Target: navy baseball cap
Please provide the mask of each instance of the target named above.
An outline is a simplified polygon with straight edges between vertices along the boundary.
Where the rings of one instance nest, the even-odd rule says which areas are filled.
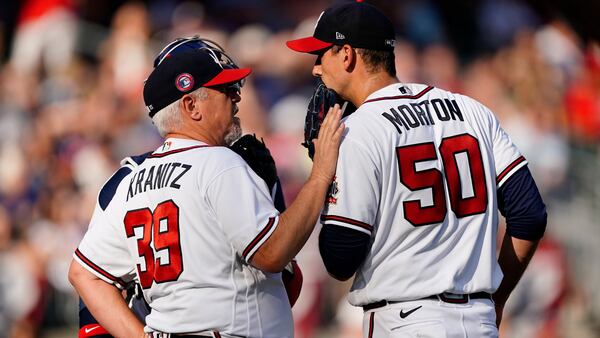
[[[223,48],[217,43],[211,40],[195,35],[194,36],[177,38],[163,48],[156,57],[154,61],[154,69],[167,58],[172,57],[170,56],[186,50],[193,49],[203,49],[207,48],[212,50],[225,64],[231,68],[239,68],[225,52]]]
[[[333,45],[341,45],[348,44],[353,47],[374,50],[387,50],[394,51],[395,35],[393,24],[384,14],[375,7],[361,1],[338,4],[328,8],[322,12],[315,27],[313,36],[285,42],[289,48],[295,51],[314,54]]]
[[[158,111],[187,94],[201,87],[208,87],[231,83],[240,82],[252,72],[250,68],[239,68],[226,54],[212,48],[187,48],[171,54],[155,63],[155,67],[145,83],[143,94],[145,103],[150,117],[154,116]]]

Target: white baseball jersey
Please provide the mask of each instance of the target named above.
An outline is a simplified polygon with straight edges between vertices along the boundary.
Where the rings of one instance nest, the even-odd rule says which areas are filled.
[[[356,111],[345,119],[347,131],[341,145],[335,180],[321,218],[323,223],[351,228],[370,235],[372,245],[365,260],[357,272],[349,296],[350,303],[359,306],[382,300],[413,300],[445,292],[465,294],[483,291],[494,293],[503,277],[496,258],[496,238],[498,219],[496,190],[526,162],[490,110],[471,98],[420,84],[403,84],[397,83],[373,92]]]
[[[105,281],[119,285],[129,283],[137,274],[145,299],[153,309],[146,319],[146,331],[157,331],[169,333],[196,333],[217,330],[222,337],[238,336],[249,337],[292,337],[293,333],[291,310],[280,274],[266,273],[249,265],[248,261],[278,226],[279,216],[264,181],[254,173],[241,157],[225,147],[209,146],[198,141],[178,139],[169,139],[126,177],[117,188],[113,199],[104,211],[100,204],[96,208],[89,229],[74,256],[82,265]]]

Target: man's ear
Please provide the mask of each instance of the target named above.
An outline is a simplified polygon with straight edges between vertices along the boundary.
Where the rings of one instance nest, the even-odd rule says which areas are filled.
[[[188,116],[192,119],[197,121],[202,118],[202,113],[200,108],[199,101],[190,95],[185,94],[180,100],[180,106],[183,113]]]
[[[344,69],[349,72],[351,72],[355,69],[356,61],[357,57],[356,50],[349,45],[347,44],[342,46],[342,50],[339,52],[343,53],[343,57]]]

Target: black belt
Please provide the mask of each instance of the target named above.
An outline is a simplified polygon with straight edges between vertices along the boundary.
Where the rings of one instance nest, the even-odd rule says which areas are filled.
[[[477,292],[470,294],[462,294],[444,293],[430,296],[422,298],[415,300],[439,300],[447,303],[460,304],[464,304],[469,302],[469,299],[492,299],[492,295],[486,292]],[[397,303],[406,302],[406,300],[402,301],[392,301],[383,300],[376,302],[365,305],[362,307],[364,311],[367,311],[385,306],[389,304],[393,304]]]

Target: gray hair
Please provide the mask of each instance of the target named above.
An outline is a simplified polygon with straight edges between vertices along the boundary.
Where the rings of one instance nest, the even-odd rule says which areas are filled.
[[[179,103],[181,99],[178,99],[164,108],[157,112],[152,118],[153,123],[156,127],[161,137],[165,137],[167,134],[181,129],[183,122],[182,116],[179,109]],[[200,100],[204,100],[208,98],[208,93],[202,86],[194,91],[188,94]]]

